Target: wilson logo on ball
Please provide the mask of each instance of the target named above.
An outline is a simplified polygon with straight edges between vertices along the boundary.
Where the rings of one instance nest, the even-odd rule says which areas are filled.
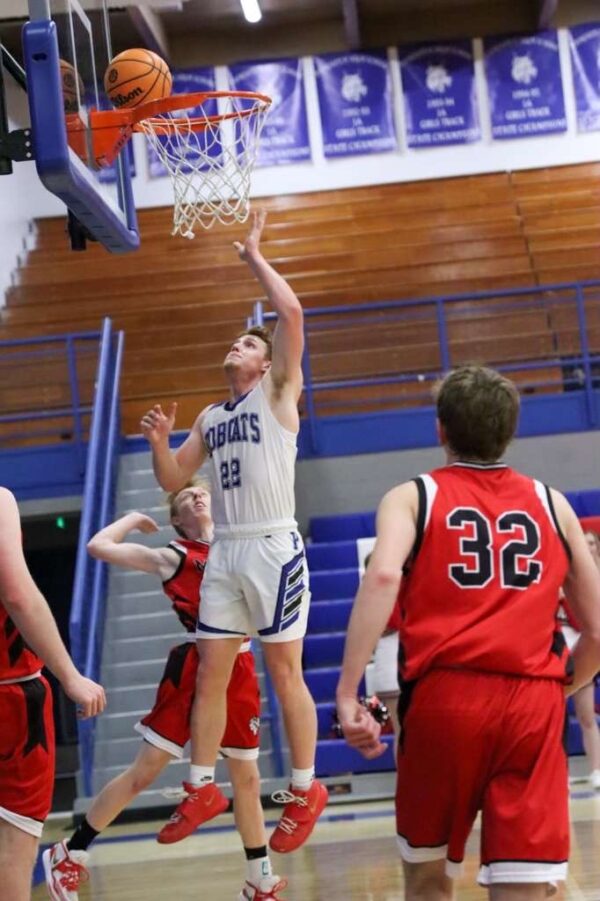
[[[126,95],[121,93],[111,95],[111,99],[114,106],[119,107],[132,104],[130,103],[144,93],[140,88],[135,88]]]

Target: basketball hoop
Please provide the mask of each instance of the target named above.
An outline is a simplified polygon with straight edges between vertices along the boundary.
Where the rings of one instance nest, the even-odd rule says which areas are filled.
[[[107,111],[92,111],[90,116],[94,161],[98,167],[110,165],[133,132],[141,132],[145,134],[154,152],[171,179],[174,196],[174,213],[172,234],[193,239],[196,224],[208,230],[216,221],[227,224],[246,221],[249,211],[250,178],[257,158],[260,137],[271,102],[269,97],[257,93],[232,91],[178,94],[145,103],[133,108]],[[69,140],[78,138],[74,128]]]

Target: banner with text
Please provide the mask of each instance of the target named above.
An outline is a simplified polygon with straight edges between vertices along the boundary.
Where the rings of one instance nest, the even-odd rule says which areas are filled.
[[[407,147],[429,147],[472,143],[481,139],[477,102],[472,42],[465,40],[436,44],[405,45],[398,48],[404,104]]]
[[[215,78],[214,69],[210,67],[204,67],[182,70],[173,70],[173,79],[172,94],[177,94],[207,91],[215,91]],[[211,157],[218,158],[221,154],[221,144],[210,137],[211,131],[205,133],[197,132],[198,145],[202,147]],[[150,177],[161,177],[168,174],[165,167],[151,146],[148,144],[148,168]],[[208,115],[214,115],[218,113],[217,100],[208,100],[202,106],[203,112]],[[187,109],[185,113],[192,117],[200,113],[200,107]],[[197,152],[191,151],[189,155],[190,160],[199,156]],[[192,171],[187,167],[182,167],[180,171]]]
[[[580,132],[587,132],[600,130],[600,23],[588,23],[569,28],[569,38],[577,114],[577,127]]]
[[[259,167],[309,161],[311,157],[308,129],[302,63],[301,59],[282,59],[278,60],[241,63],[228,67],[231,90],[258,92],[270,96],[273,102],[261,135],[257,163]]]
[[[392,113],[391,82],[387,51],[383,50],[362,53],[326,54],[314,57],[325,158],[376,153],[398,149]]]
[[[519,36],[508,38],[484,38],[485,65],[493,139],[521,138],[563,132],[567,129],[561,74],[557,30],[546,30],[530,36]]]

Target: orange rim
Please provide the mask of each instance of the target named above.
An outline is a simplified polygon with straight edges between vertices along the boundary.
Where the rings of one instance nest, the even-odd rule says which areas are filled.
[[[266,95],[254,92],[240,91],[215,91],[177,94],[144,103],[132,108],[107,110],[90,110],[90,121],[95,165],[101,168],[111,165],[134,132],[144,132],[143,121],[150,121],[150,127],[173,133],[177,132],[178,120],[163,119],[160,115],[182,109],[195,107],[207,101],[229,98],[254,101],[254,105],[242,110],[208,116],[193,117],[183,120],[185,127],[199,132],[211,125],[233,119],[248,118],[260,111],[257,102],[268,108],[273,100]],[[71,117],[67,117],[67,132],[70,146],[81,148],[81,126],[76,127],[75,118],[70,122]]]

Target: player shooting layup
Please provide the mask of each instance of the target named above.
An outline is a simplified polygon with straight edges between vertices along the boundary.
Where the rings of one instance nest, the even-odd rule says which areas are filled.
[[[465,844],[478,810],[482,813],[480,884],[488,886],[492,901],[542,901],[553,884],[566,878],[569,838],[567,761],[562,742],[566,696],[591,680],[600,666],[600,579],[575,514],[562,495],[498,462],[515,431],[520,401],[514,384],[491,370],[472,365],[448,374],[436,398],[440,439],[446,451],[448,465],[395,488],[385,496],[378,510],[376,545],[351,616],[338,695],[338,711],[346,739],[370,758],[382,752],[377,724],[356,701],[356,690],[371,652],[398,595],[402,616],[400,631],[401,724],[396,805],[398,842],[405,869],[407,901],[451,901],[452,879],[459,871]],[[574,678],[565,690],[568,652],[556,621],[559,587],[563,586],[583,633],[573,655]]]
[[[192,764],[189,783],[196,789],[179,807],[161,833],[162,841],[178,841],[220,811],[205,801],[211,793],[204,790],[214,781],[215,760],[225,725],[225,692],[241,640],[250,632],[261,637],[264,655],[283,713],[292,759],[291,790],[278,796],[286,806],[269,845],[281,853],[295,850],[307,839],[327,801],[327,789],[313,778],[317,728],[315,704],[303,679],[301,659],[310,596],[303,544],[295,520],[294,473],[299,416],[297,406],[302,388],[303,315],[300,303],[288,284],[263,258],[259,245],[266,213],[254,213],[252,224],[244,244],[235,243],[236,249],[261,284],[278,318],[272,339],[267,329],[253,328],[238,336],[224,360],[224,370],[230,389],[230,400],[203,409],[186,440],[176,452],[170,452],[168,440],[175,420],[175,404],[166,416],[157,405],[142,418],[142,429],[152,447],[154,471],[161,486],[171,491],[179,489],[208,457],[212,462],[214,541],[206,568],[197,633],[200,663],[192,721]]]

